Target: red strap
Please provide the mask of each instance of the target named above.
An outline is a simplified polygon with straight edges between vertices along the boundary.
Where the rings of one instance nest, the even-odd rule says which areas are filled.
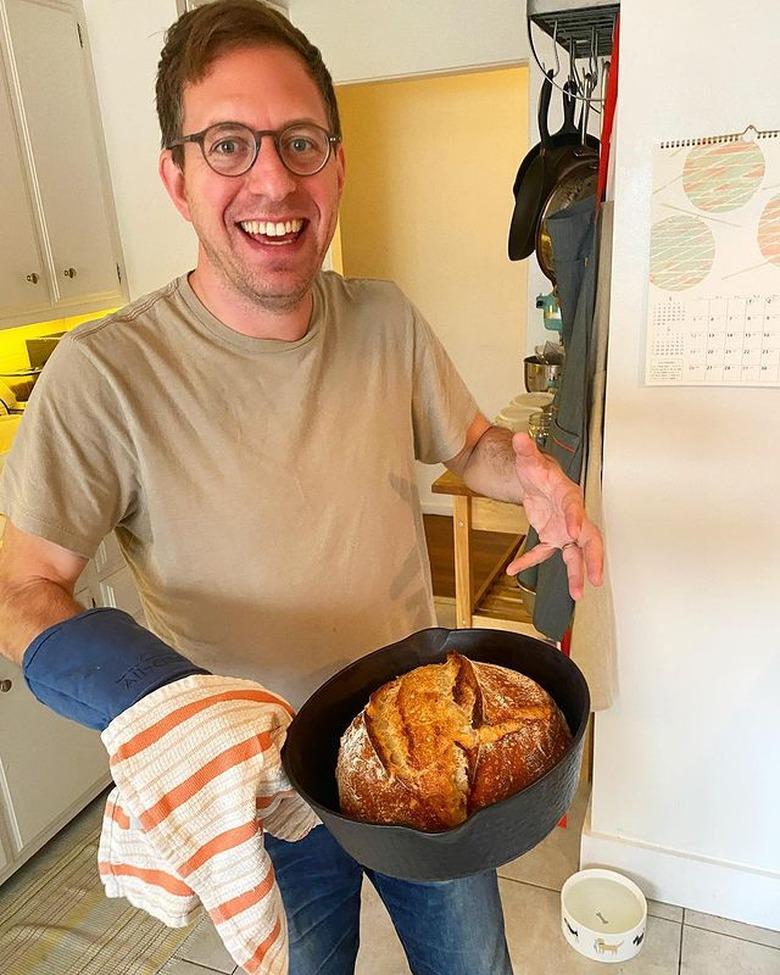
[[[560,649],[567,657],[570,656],[571,632],[571,627],[568,627],[560,642]],[[562,828],[567,828],[567,816],[565,814],[557,825]]]
[[[571,627],[569,627],[564,634],[560,642],[560,649],[567,657],[570,656],[571,636]]]
[[[615,21],[614,39],[607,85],[602,125],[598,183],[597,188],[597,200],[601,202],[605,197],[606,191],[611,139],[618,88],[619,42],[619,13]]]

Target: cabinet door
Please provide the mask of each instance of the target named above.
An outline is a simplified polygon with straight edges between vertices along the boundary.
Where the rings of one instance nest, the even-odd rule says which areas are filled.
[[[105,156],[95,102],[91,67],[85,47],[83,30],[70,7],[40,0],[6,0],[13,53],[19,78],[24,112],[27,123],[53,263],[59,306],[95,295],[119,294],[117,267],[118,256],[112,231],[112,205],[105,167]]]
[[[94,556],[94,565],[99,579],[104,578],[117,570],[124,568],[126,564],[124,560],[115,534],[112,532],[102,540]]]
[[[41,836],[50,834],[53,824],[60,825],[98,792],[108,781],[108,759],[98,733],[60,717],[39,703],[27,688],[18,668],[4,658],[0,659],[0,686],[11,687],[0,695],[0,776],[5,797],[9,830],[15,857],[40,842]]]
[[[8,852],[6,851],[2,831],[0,831],[0,877],[2,877],[6,872],[10,864],[10,857]],[[0,815],[2,815],[2,808],[0,808]],[[0,807],[3,805],[0,802]]]
[[[74,599],[86,609],[95,608],[99,605],[99,591],[98,578],[95,560],[90,560],[86,565],[83,571],[76,582],[74,588]]]
[[[123,567],[102,578],[99,583],[101,605],[120,609],[130,614],[140,625],[146,625],[146,621],[138,594],[129,568]]]
[[[46,265],[40,257],[32,214],[32,207],[21,161],[21,156],[9,94],[5,72],[0,72],[0,188],[0,295],[0,318],[50,307],[50,297],[47,282]]]

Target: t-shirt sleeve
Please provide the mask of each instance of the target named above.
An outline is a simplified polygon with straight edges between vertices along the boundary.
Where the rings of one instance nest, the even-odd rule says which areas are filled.
[[[131,513],[137,493],[135,457],[120,404],[110,384],[72,336],[64,336],[37,382],[4,465],[0,487],[0,509],[17,528],[53,542],[89,559],[93,556],[102,538]]]
[[[414,336],[412,415],[416,459],[431,464],[443,462],[457,455],[463,447],[468,428],[478,412],[477,404],[432,328],[416,308],[412,305]]]

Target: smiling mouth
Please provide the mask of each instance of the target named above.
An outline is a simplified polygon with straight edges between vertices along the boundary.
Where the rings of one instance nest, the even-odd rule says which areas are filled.
[[[309,221],[297,218],[285,221],[271,221],[251,220],[241,221],[237,224],[244,233],[253,240],[261,243],[274,245],[289,244],[298,240]]]

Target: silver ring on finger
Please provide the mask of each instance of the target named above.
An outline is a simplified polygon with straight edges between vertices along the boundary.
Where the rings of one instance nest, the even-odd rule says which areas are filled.
[[[574,541],[569,541],[562,546],[560,551],[562,555],[568,548],[572,547],[577,548],[577,543]]]

